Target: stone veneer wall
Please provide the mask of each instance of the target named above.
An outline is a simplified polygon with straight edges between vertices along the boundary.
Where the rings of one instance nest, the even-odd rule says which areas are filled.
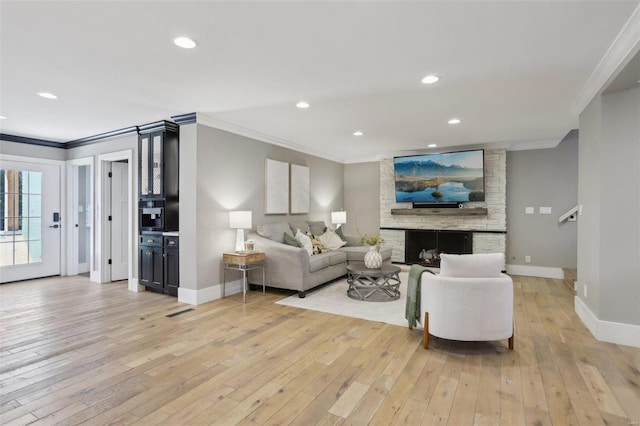
[[[485,150],[484,154],[485,166],[485,202],[475,202],[465,203],[465,207],[486,207],[488,211],[487,216],[433,215],[391,215],[391,209],[400,208],[411,208],[411,203],[396,203],[393,159],[385,159],[380,162],[380,228],[416,229],[457,230],[486,231],[506,231],[506,150]],[[506,252],[506,233],[473,232],[473,253]],[[393,253],[392,262],[404,262],[405,254],[404,230],[395,230],[381,229],[381,234],[385,240],[385,245],[393,245]]]

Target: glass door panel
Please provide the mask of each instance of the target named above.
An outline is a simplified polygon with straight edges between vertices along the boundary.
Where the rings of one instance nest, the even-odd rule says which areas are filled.
[[[0,169],[0,256],[0,266],[18,265],[32,263],[38,263],[42,261],[42,172],[6,169]]]

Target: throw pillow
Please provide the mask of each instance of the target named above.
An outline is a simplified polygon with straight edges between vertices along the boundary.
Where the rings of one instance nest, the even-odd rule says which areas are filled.
[[[313,253],[313,246],[310,237],[304,234],[298,229],[294,237],[301,245],[307,252],[310,257]]]
[[[286,231],[283,235],[283,243],[291,246],[298,247],[302,247],[300,243],[291,233],[287,232]]]
[[[298,229],[303,233],[309,235],[310,231],[309,227],[306,221],[301,221],[299,222],[289,222],[289,227],[290,225],[292,235],[296,235],[295,234]]]
[[[471,254],[463,255],[441,254],[440,257],[441,261],[440,266],[440,276],[447,277],[484,278],[499,277],[505,261],[503,253],[488,253],[486,254]]]
[[[338,227],[335,231],[335,232],[342,240],[346,242],[347,241],[343,233],[342,227]]]
[[[323,221],[307,221],[307,223],[311,233],[314,235],[320,235],[324,233],[326,228],[325,222]]]
[[[280,223],[275,223],[259,225],[257,227],[257,232],[259,235],[276,242],[281,242],[282,240],[283,233],[290,231],[289,225],[284,222],[278,222]]]
[[[318,241],[328,250],[335,250],[345,245],[346,241],[342,240],[338,235],[338,234],[330,229],[328,229],[325,233],[317,237]]]

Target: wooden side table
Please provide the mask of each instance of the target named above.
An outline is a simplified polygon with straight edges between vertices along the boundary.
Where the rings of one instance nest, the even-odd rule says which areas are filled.
[[[223,260],[224,264],[223,275],[222,297],[225,298],[226,272],[227,269],[239,271],[242,273],[243,281],[243,303],[246,303],[246,293],[248,285],[248,279],[247,272],[254,269],[262,269],[262,277],[263,295],[265,292],[265,272],[264,268],[265,252],[236,252],[232,253],[223,253]]]

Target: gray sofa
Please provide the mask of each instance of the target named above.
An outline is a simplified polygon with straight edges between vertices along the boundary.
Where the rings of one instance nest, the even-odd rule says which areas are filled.
[[[304,233],[310,232],[315,235],[322,235],[327,227],[323,221],[308,222],[276,223],[258,226],[257,232],[248,233],[248,239],[254,242],[254,250],[265,252],[265,277],[266,285],[270,287],[294,290],[298,292],[299,297],[305,297],[307,291],[335,279],[346,275],[348,262],[362,261],[369,247],[360,245],[360,237],[345,236],[348,245],[339,249],[310,256],[304,248],[287,245],[282,242],[284,231],[293,234],[299,229]],[[384,262],[390,262],[392,251],[391,247],[382,246],[380,251]],[[257,273],[250,273],[249,280],[253,283],[261,283],[261,276]]]

